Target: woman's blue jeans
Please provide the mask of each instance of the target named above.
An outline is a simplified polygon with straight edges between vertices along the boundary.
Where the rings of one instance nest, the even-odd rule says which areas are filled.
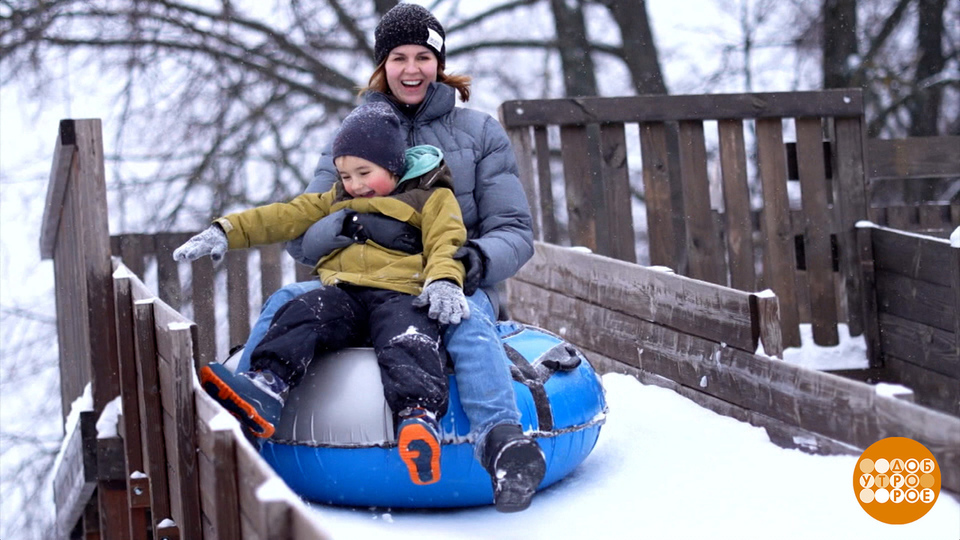
[[[462,320],[460,324],[447,326],[443,336],[444,344],[452,360],[462,408],[470,422],[478,460],[482,455],[483,443],[489,430],[500,424],[520,424],[520,413],[517,407],[508,360],[497,332],[493,307],[486,294],[479,290],[468,298],[471,314],[470,318]],[[237,371],[249,371],[251,353],[266,333],[277,310],[289,300],[321,286],[318,280],[288,284],[277,291],[265,302],[258,318],[251,331],[238,364]]]

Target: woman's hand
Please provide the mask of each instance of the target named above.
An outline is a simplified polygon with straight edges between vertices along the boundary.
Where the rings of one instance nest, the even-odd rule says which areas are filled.
[[[209,254],[212,260],[216,262],[220,261],[228,247],[228,243],[226,235],[219,225],[213,225],[190,239],[173,252],[173,258],[177,261],[192,261]]]
[[[425,306],[429,304],[428,316],[443,324],[459,324],[462,319],[470,318],[470,310],[462,290],[458,285],[445,279],[441,279],[432,282],[425,286],[419,297],[412,302],[416,306]]]

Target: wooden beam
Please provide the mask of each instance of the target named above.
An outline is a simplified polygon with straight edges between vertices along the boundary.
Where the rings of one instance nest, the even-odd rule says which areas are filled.
[[[868,175],[871,181],[892,178],[918,178],[956,177],[960,176],[960,136],[933,136],[931,137],[914,137],[888,140],[880,139],[868,139],[867,144],[869,159]]]
[[[525,282],[605,306],[611,309],[669,326],[751,352],[756,350],[758,337],[754,331],[749,293],[715,285],[685,277],[567,248],[536,242],[534,255],[514,277],[514,281]]]
[[[54,149],[54,153],[49,180],[48,189],[41,223],[40,244],[41,260],[47,260],[53,258],[68,184],[70,180],[70,175],[77,147],[74,120],[61,120]]]
[[[621,122],[649,122],[685,120],[767,118],[810,116],[840,116],[857,117],[863,114],[862,91],[857,88],[807,92],[691,95],[568,98],[506,101],[500,107],[500,118],[506,128],[543,125],[582,125],[592,123]]]

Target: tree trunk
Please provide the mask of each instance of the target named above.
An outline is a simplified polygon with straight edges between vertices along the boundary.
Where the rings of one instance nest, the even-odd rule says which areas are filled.
[[[623,50],[622,57],[630,72],[637,94],[667,94],[658,55],[658,51],[654,41],[644,0],[605,0],[603,3],[609,10],[619,27]]]
[[[379,17],[381,17],[388,11],[399,3],[399,0],[374,0],[374,6],[375,10]]]
[[[930,136],[938,134],[937,122],[939,117],[942,98],[942,85],[930,86],[931,79],[942,72],[946,63],[942,47],[942,40],[944,28],[944,13],[946,6],[946,0],[918,0],[919,11],[917,41],[919,56],[915,79],[917,85],[913,100],[908,105],[911,122],[909,132],[909,136]]]
[[[849,64],[850,58],[858,54],[857,43],[857,19],[856,14],[857,0],[824,0],[822,10],[823,25],[822,30],[822,56],[823,88],[842,88],[852,86],[856,84],[852,77],[853,70]]]
[[[595,96],[599,94],[596,79],[594,62],[590,54],[591,47],[588,40],[583,12],[583,0],[551,0],[551,4],[556,30],[558,50],[560,54],[566,97]]]

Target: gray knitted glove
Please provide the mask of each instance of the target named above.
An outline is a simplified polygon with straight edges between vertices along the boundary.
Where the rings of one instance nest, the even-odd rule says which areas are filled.
[[[413,303],[416,307],[429,305],[428,317],[438,320],[442,324],[459,324],[462,319],[470,318],[470,312],[468,304],[461,288],[453,282],[446,280],[437,280],[428,284]]]
[[[227,237],[219,225],[213,225],[191,238],[173,252],[173,258],[177,261],[192,261],[209,254],[212,260],[216,262],[221,260],[228,246]]]

